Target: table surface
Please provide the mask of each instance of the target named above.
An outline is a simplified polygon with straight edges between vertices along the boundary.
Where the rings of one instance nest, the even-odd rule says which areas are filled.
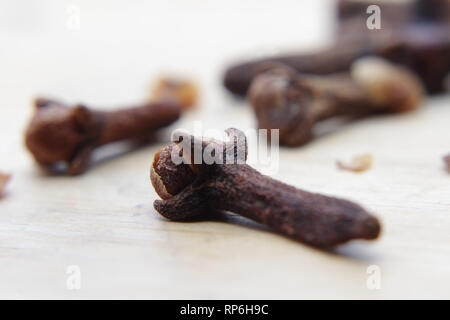
[[[292,49],[324,45],[330,38],[333,12],[330,1],[269,1],[264,4],[254,1],[243,4],[239,1],[215,2],[198,0],[191,3],[180,1],[161,3],[114,1],[102,2],[72,1],[72,5],[51,1],[23,5],[16,1],[6,1],[0,15],[0,83],[2,102],[0,109],[0,169],[13,175],[0,204],[0,298],[269,298],[450,298],[450,177],[443,167],[442,156],[450,151],[450,98],[445,95],[427,99],[420,110],[405,115],[385,116],[358,121],[327,135],[302,148],[280,148],[279,169],[272,177],[300,188],[355,200],[379,217],[383,225],[382,236],[374,242],[355,241],[328,252],[317,250],[281,236],[243,218],[226,213],[212,221],[183,223],[167,221],[156,213],[152,204],[157,197],[149,181],[149,167],[156,150],[165,144],[171,131],[176,128],[192,129],[196,120],[204,129],[255,128],[255,119],[247,104],[228,95],[221,86],[221,75],[226,65],[234,59]],[[99,162],[86,174],[78,177],[50,176],[37,169],[23,145],[23,132],[32,111],[31,98],[41,95],[59,98],[70,103],[83,102],[103,108],[137,104],[148,98],[150,81],[167,72],[195,77],[201,90],[201,99],[197,109],[163,132],[158,142],[122,156]],[[367,152],[374,156],[373,169],[360,174],[338,170],[334,161]],[[78,266],[81,273],[81,289],[72,291],[67,285],[72,265]],[[380,289],[367,286],[371,268],[375,265],[380,273]],[[103,159],[118,152],[119,145],[102,150],[97,156]]]

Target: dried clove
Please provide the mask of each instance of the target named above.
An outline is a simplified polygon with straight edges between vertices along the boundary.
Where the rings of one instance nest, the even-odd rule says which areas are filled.
[[[156,153],[151,169],[150,177],[155,190],[163,200],[155,200],[154,207],[161,215],[172,220],[184,220],[216,210],[230,211],[266,225],[285,235],[313,246],[328,248],[353,239],[376,239],[380,232],[380,222],[357,204],[346,200],[309,192],[298,189],[263,175],[245,163],[247,152],[247,145],[244,133],[236,129],[228,129],[229,141],[225,142],[211,141],[202,142],[200,150],[204,152],[211,143],[222,150],[220,161],[208,165],[204,160],[199,164],[192,164],[192,152],[186,152],[186,147],[180,147],[180,139],[175,139],[174,143]],[[174,153],[189,160],[184,163],[176,165],[172,159]],[[198,139],[190,137],[190,144],[187,148],[192,150]],[[181,140],[185,142],[186,135]]]
[[[418,107],[422,99],[423,89],[420,82],[414,74],[405,68],[394,65],[382,59],[368,56],[357,61],[352,66],[350,72],[323,76],[318,76],[298,74],[292,69],[280,66],[261,74],[254,79],[248,95],[258,120],[258,128],[263,129],[279,129],[280,144],[291,146],[297,146],[309,142],[312,138],[315,124],[325,119],[338,116],[359,117],[375,113],[386,112],[402,112],[412,110]]]
[[[1,197],[5,188],[11,177],[11,175],[2,173],[0,173],[0,197]]]
[[[36,111],[29,124],[25,134],[25,141],[26,145],[38,164],[47,169],[51,169],[61,163],[66,164],[68,175],[77,175],[86,171],[90,162],[91,154],[95,148],[109,143],[127,139],[137,139],[151,136],[158,129],[169,125],[179,118],[182,108],[180,104],[169,102],[155,102],[146,104],[142,106],[112,111],[103,111],[91,109],[83,105],[77,105],[73,107],[69,107],[57,101],[39,98],[35,102]]]
[[[348,71],[354,61],[361,57],[373,55],[384,58],[407,67],[418,74],[430,94],[446,91],[445,79],[450,71],[450,27],[446,25],[430,24],[421,24],[419,25],[410,25],[389,32],[365,34],[361,33],[348,33],[345,37],[341,37],[330,47],[317,52],[270,57],[235,65],[227,70],[224,77],[224,85],[231,92],[237,95],[245,95],[254,77],[260,73],[261,65],[274,64],[284,64],[299,72],[322,75]]]

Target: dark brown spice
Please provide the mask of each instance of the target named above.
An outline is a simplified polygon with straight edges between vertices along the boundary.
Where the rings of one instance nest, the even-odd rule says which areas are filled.
[[[186,164],[174,165],[169,154],[180,146],[176,142],[157,153],[153,162],[150,175],[153,186],[162,199],[154,202],[155,209],[166,218],[174,220],[184,220],[216,210],[230,211],[264,224],[283,234],[310,245],[326,248],[340,244],[353,239],[376,239],[380,232],[380,222],[357,204],[346,200],[308,192],[293,187],[263,175],[248,165],[235,163],[229,164],[194,165]],[[226,151],[231,149],[235,156],[240,148],[245,148],[245,155],[247,151],[244,134],[236,129],[227,129],[231,142],[223,143],[223,158],[226,159]],[[183,152],[182,148],[175,151]]]
[[[279,129],[280,145],[298,146],[309,142],[312,138],[315,124],[325,119],[338,116],[359,117],[382,112],[402,112],[412,110],[418,107],[422,99],[423,89],[420,82],[414,74],[402,67],[394,65],[382,59],[373,57],[368,57],[355,61],[349,73],[342,73],[324,76],[318,76],[299,74],[289,68],[279,66],[257,76],[252,83],[248,95],[258,120],[258,128],[263,129]]]
[[[417,17],[416,18],[420,21],[441,23],[442,24],[450,24],[450,1],[446,0],[413,0],[416,5],[416,13]]]
[[[231,92],[237,95],[245,96],[254,77],[260,73],[261,65],[274,64],[284,64],[299,72],[322,75],[348,71],[354,61],[359,58],[370,55],[378,56],[402,65],[416,72],[419,76],[430,94],[446,91],[445,80],[450,70],[450,25],[432,24],[421,24],[419,25],[410,25],[390,31],[369,33],[347,33],[328,48],[312,53],[295,54],[269,57],[234,65],[227,69],[224,78],[224,85]]]
[[[29,124],[25,134],[25,144],[34,157],[37,163],[48,169],[62,162],[68,164],[67,173],[71,175],[81,174],[88,168],[92,151],[96,148],[105,144],[126,139],[137,139],[151,136],[156,130],[170,124],[179,118],[182,108],[180,104],[169,102],[156,102],[137,107],[111,111],[94,110],[82,105],[70,107],[56,101],[45,99],[37,99],[35,103],[36,111]]]

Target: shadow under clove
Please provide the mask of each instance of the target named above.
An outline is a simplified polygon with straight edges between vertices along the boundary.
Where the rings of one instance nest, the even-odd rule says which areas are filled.
[[[369,262],[377,260],[375,256],[365,249],[367,248],[363,242],[364,241],[354,240],[352,241],[333,248],[323,248],[303,243],[293,238],[288,237],[274,230],[267,226],[249,219],[236,214],[217,210],[208,211],[194,217],[180,221],[173,221],[176,223],[191,223],[208,222],[229,223],[241,227],[264,232],[279,236],[294,242],[299,245],[302,245],[319,251],[326,254],[360,261]]]

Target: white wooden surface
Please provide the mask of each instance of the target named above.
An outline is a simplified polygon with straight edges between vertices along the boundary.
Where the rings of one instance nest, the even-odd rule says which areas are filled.
[[[304,189],[350,198],[364,205],[383,221],[382,237],[376,242],[354,242],[340,247],[334,252],[318,251],[273,233],[236,216],[226,215],[214,222],[174,223],[160,218],[151,205],[156,198],[148,177],[149,166],[155,151],[162,146],[171,129],[178,127],[191,128],[194,120],[201,120],[204,128],[254,127],[253,115],[245,103],[228,96],[220,86],[221,72],[230,59],[249,54],[271,53],[284,48],[311,47],[326,42],[330,34],[332,10],[329,1],[269,1],[261,5],[259,1],[184,1],[152,2],[106,1],[47,1],[24,3],[2,0],[0,15],[0,169],[14,175],[0,204],[0,298],[387,298],[450,298],[450,177],[444,170],[441,157],[450,151],[450,97],[443,96],[427,100],[422,109],[409,115],[382,117],[358,122],[300,149],[281,149],[280,168],[276,178]],[[74,178],[47,176],[38,170],[23,146],[23,132],[31,112],[30,100],[38,94],[52,96],[72,103],[80,101],[101,107],[138,103],[147,97],[150,80],[166,71],[195,76],[203,93],[199,108],[169,129],[159,143],[100,164],[83,176]],[[368,172],[357,174],[336,170],[335,159],[346,159],[363,152],[374,154],[374,167]],[[81,268],[81,290],[68,290],[66,269],[71,264]],[[369,265],[380,266],[382,288],[370,291],[366,285]],[[74,4],[80,10],[80,30],[74,30],[66,24]]]

